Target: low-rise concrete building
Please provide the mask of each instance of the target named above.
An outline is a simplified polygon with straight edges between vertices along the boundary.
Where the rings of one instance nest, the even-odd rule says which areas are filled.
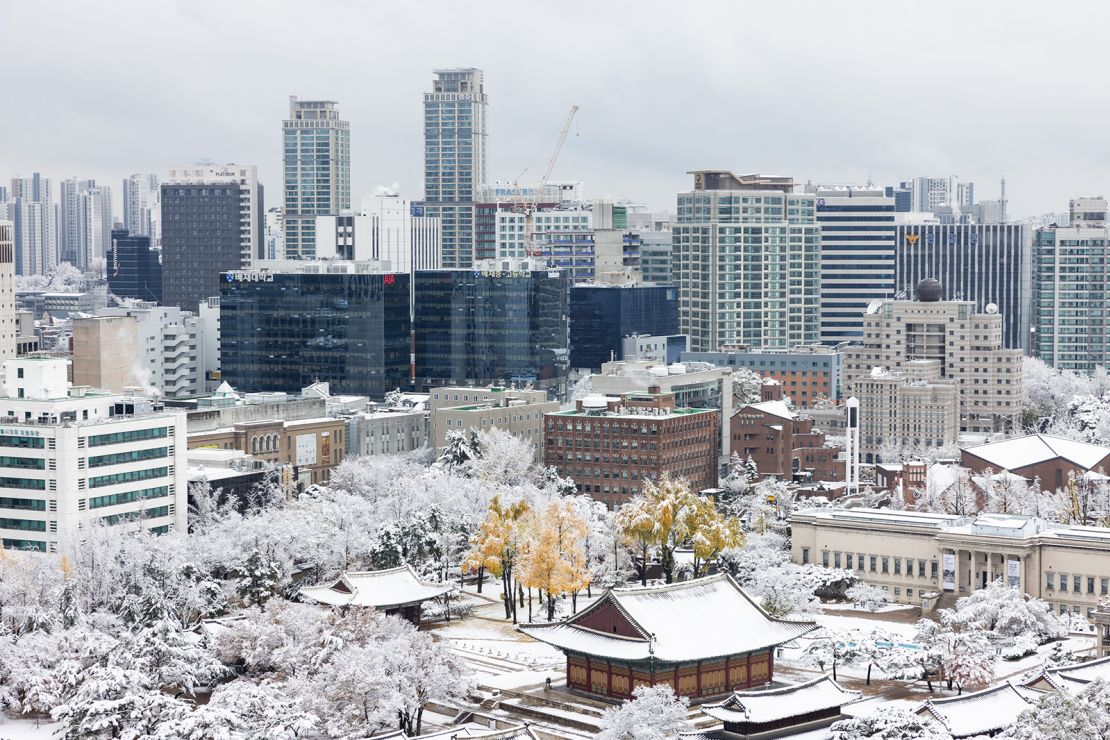
[[[357,413],[347,418],[348,432],[348,455],[356,456],[367,455],[392,455],[413,451],[428,445],[430,420],[430,414],[427,409],[401,408],[380,408]]]
[[[747,368],[761,376],[775,379],[783,385],[785,393],[799,406],[808,407],[818,399],[825,398],[837,403],[843,400],[841,390],[844,353],[840,348],[824,345],[802,345],[787,351],[753,350],[740,350],[700,352],[683,352],[681,362],[703,362],[731,369]]]
[[[884,509],[825,510],[815,509],[796,512],[791,516],[793,561],[853,569],[865,582],[887,589],[895,602],[933,606],[939,594],[943,606],[1001,577],[1010,585],[1049,603],[1054,612],[1072,612],[1091,618],[1100,600],[1110,594],[1110,532],[1108,528],[1060,525],[1029,516],[981,513],[977,518]]]
[[[429,407],[432,444],[438,452],[445,447],[447,434],[452,431],[484,431],[494,428],[511,433],[533,444],[537,461],[543,458],[543,414],[559,410],[558,401],[548,401],[546,391],[540,390],[507,388],[502,386],[470,387],[460,386],[435,388],[430,391]]]

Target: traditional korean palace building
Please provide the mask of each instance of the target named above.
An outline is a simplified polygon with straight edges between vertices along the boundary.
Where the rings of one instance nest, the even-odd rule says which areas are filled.
[[[397,615],[419,626],[421,619],[421,604],[425,601],[443,596],[455,590],[453,585],[420,580],[411,566],[407,564],[396,568],[376,571],[356,572],[345,572],[330,586],[305,587],[300,590],[300,596],[309,601],[337,607],[372,607],[389,615]]]
[[[698,701],[769,683],[773,675],[773,649],[817,628],[814,622],[770,618],[727,574],[661,586],[610,589],[590,607],[559,623],[519,625],[520,632],[561,649],[567,657],[567,687],[607,699],[628,699],[637,685],[669,684],[676,694]]]
[[[853,570],[863,581],[887,590],[895,602],[930,606],[929,599],[963,596],[997,579],[1049,603],[1052,610],[1062,614],[1069,611],[1092,619],[1100,600],[1110,595],[1110,528],[1063,525],[1028,516],[984,513],[971,518],[891,509],[850,509],[812,509],[795,512],[791,517],[793,561],[797,563],[811,563]]]
[[[1110,683],[1110,656],[1084,663],[1043,669],[1041,673],[1024,683],[1025,687],[1045,691],[1066,691],[1074,694],[1080,692],[1097,678]]]
[[[1042,693],[1009,683],[980,691],[942,699],[929,700],[916,710],[916,714],[936,720],[954,739],[993,736],[1012,725],[1023,711],[1035,707]]]
[[[804,683],[756,690],[737,691],[722,702],[702,705],[701,713],[724,723],[722,728],[680,734],[681,740],[728,740],[748,738],[777,737],[810,731],[827,726],[844,717],[842,707],[861,698],[862,692],[846,690],[827,675]]]

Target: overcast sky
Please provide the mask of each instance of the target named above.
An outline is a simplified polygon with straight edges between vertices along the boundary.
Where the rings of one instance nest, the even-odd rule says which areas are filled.
[[[582,179],[589,197],[625,197],[673,211],[675,192],[689,187],[688,169],[711,168],[790,175],[800,182],[888,184],[917,175],[956,175],[976,182],[978,198],[997,198],[998,179],[1005,174],[1013,217],[1065,210],[1069,197],[1106,192],[1110,101],[1106,91],[1108,4],[1091,2],[709,2],[393,2],[148,0],[73,3],[0,0],[0,45],[6,62],[0,89],[0,177],[40,171],[57,179],[73,175],[106,181],[118,190],[120,177],[132,172],[155,172],[200,159],[258,165],[270,205],[280,203],[280,128],[290,96],[336,99],[352,130],[352,193],[354,201],[379,185],[399,182],[403,196],[422,196],[422,97],[437,66],[475,66],[484,70],[490,103],[491,177],[538,179],[570,104],[581,106],[553,179]]]

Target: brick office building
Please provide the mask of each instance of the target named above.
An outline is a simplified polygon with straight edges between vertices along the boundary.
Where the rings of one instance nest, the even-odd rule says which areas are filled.
[[[1089,472],[1105,474],[1110,471],[1110,448],[1043,434],[1035,434],[966,448],[961,451],[961,465],[979,474],[989,469],[994,473],[1006,471],[1030,480],[1039,480],[1042,487],[1047,490],[1063,490],[1072,476],[1078,478]]]
[[[544,422],[544,459],[546,465],[555,467],[560,475],[572,477],[580,493],[586,493],[613,509],[640,492],[647,481],[656,481],[665,475],[686,480],[695,492],[717,484],[718,414],[715,410],[676,408],[674,394],[660,393],[653,387],[646,393],[631,393],[616,397],[592,395],[578,401],[576,409],[546,414]]]
[[[773,476],[783,480],[833,481],[844,479],[845,470],[844,461],[838,459],[842,448],[825,446],[825,434],[814,428],[814,419],[794,413],[783,400],[782,385],[768,379],[761,387],[761,402],[743,407],[732,416],[729,424],[733,451],[743,459],[752,458],[761,477]]]

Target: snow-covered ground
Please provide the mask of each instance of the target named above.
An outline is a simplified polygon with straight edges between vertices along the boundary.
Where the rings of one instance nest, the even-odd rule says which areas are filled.
[[[54,733],[60,731],[61,726],[57,723],[39,721],[27,719],[12,719],[0,714],[0,740],[56,740]]]

